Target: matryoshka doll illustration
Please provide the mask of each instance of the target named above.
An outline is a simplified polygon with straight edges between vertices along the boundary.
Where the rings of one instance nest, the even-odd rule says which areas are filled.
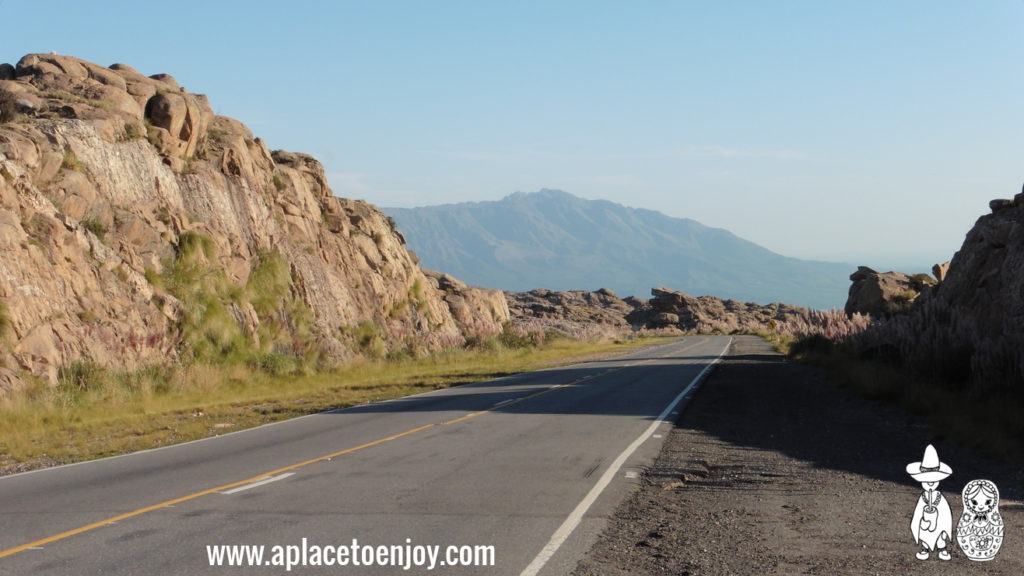
[[[993,559],[1002,545],[1004,525],[998,510],[999,493],[995,484],[989,480],[979,479],[970,481],[963,489],[962,496],[964,511],[957,528],[957,541],[964,554],[973,561],[987,561]]]

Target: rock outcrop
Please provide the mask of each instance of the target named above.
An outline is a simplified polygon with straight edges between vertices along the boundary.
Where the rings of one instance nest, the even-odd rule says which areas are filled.
[[[881,273],[862,265],[850,278],[852,282],[845,310],[849,316],[857,313],[880,317],[906,313],[910,310],[918,296],[936,283],[935,279],[924,274],[910,275],[893,271]],[[937,274],[942,273],[937,264]]]
[[[947,265],[937,265],[934,271],[940,280],[920,293],[906,312],[875,320],[851,340],[865,357],[881,358],[899,363],[928,380],[958,389],[970,385],[983,394],[995,389],[1017,393],[1024,387],[1024,192],[1013,199],[994,200],[990,204],[992,213],[981,217],[967,235],[961,248]]]
[[[956,320],[954,328],[968,340],[974,351],[972,366],[976,376],[1013,380],[1024,386],[1024,192],[1011,199],[994,200],[990,203],[991,213],[980,218],[968,233],[960,250],[954,255],[944,279],[928,296],[921,312],[942,310],[946,316]]]
[[[204,347],[240,346],[230,339],[237,331],[254,350],[339,361],[366,352],[358,327],[374,325],[376,354],[403,347],[425,349],[461,343],[465,333],[496,330],[509,318],[501,293],[460,286],[453,290],[426,276],[389,218],[365,202],[334,197],[319,162],[308,155],[272,150],[238,121],[215,115],[205,97],[188,93],[168,75],[145,76],[119,63],[107,68],[64,55],[27,55],[14,67],[0,65],[0,337],[0,388],[16,385],[20,373],[55,379],[60,369],[82,359],[120,369],[173,362]]]
[[[462,328],[463,335],[467,337],[484,338],[494,335],[501,331],[503,325],[511,319],[508,303],[501,291],[470,287],[452,276],[438,271],[423,270],[432,287],[440,292],[451,313],[456,321]]]
[[[724,300],[711,296],[694,297],[680,292],[665,288],[653,288],[647,318],[647,326],[653,328],[676,327],[685,332],[712,333],[716,332],[723,333],[755,332],[768,330],[773,324],[788,322],[809,313],[808,309],[787,304],[775,303],[767,305],[740,302],[733,300]]]
[[[507,292],[506,295],[512,315],[517,318],[555,319],[586,324],[600,324],[630,329],[629,316],[644,306],[646,302],[631,297],[626,299],[619,298],[614,292],[604,289],[592,292],[584,291],[554,291],[543,289],[538,289],[527,292]]]
[[[609,290],[600,290],[596,292],[535,290],[527,293],[506,293],[513,319],[522,321],[532,319],[558,322],[555,327],[570,325],[596,325],[623,332],[634,330],[672,331],[678,333],[733,333],[767,331],[780,324],[810,315],[809,309],[779,303],[764,305],[726,300],[711,296],[694,297],[684,293],[666,288],[653,288],[651,300],[642,300],[631,297],[622,299]]]

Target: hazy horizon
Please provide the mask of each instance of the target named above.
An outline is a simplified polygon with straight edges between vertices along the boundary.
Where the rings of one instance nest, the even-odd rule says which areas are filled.
[[[911,253],[875,254],[858,252],[854,250],[835,252],[816,252],[812,250],[802,253],[791,254],[776,250],[769,246],[764,247],[785,256],[807,260],[847,264],[851,266],[851,273],[859,266],[866,266],[882,271],[893,270],[906,273],[931,273],[933,264],[943,263],[952,259],[954,252],[943,255],[935,251],[924,253]],[[629,208],[656,211],[673,217],[694,219],[704,225],[715,228],[722,228],[746,240],[754,241],[741,231],[722,226],[712,226],[689,216],[668,214],[657,207],[632,205],[628,202],[623,202],[602,198],[590,198],[569,190],[560,190],[572,195],[589,200],[602,200],[611,201]],[[419,204],[407,206],[387,205],[380,205],[382,209],[399,208],[423,208],[448,204],[457,204],[467,202],[497,202],[511,194],[520,193],[533,193],[545,190],[555,190],[550,187],[532,191],[515,191],[495,199],[481,200],[467,200],[430,204]],[[965,236],[969,228],[964,231]]]
[[[271,147],[311,153],[323,162],[335,194],[395,208],[498,199],[518,190],[561,189],[587,199],[604,199],[725,229],[785,256],[865,265],[925,268],[950,258],[992,198],[1014,196],[1024,177],[1017,169],[1024,146],[1024,131],[1007,129],[1024,122],[1024,109],[1017,102],[1024,80],[1014,72],[1024,58],[1024,2],[828,3],[537,2],[502,4],[453,2],[305,3],[286,10],[270,2],[180,2],[175,9],[188,16],[188,32],[167,23],[165,6],[116,2],[77,3],[57,0],[49,3],[44,25],[12,27],[5,32],[0,60],[13,63],[26,53],[54,51],[103,64],[127,63],[145,74],[169,73],[191,92],[207,94],[215,112],[242,120]],[[36,5],[0,0],[6,21],[37,22]]]

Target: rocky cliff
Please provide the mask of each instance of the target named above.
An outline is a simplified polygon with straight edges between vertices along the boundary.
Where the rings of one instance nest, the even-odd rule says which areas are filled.
[[[325,363],[363,354],[377,355],[398,349],[417,351],[458,344],[477,332],[497,332],[509,316],[502,294],[426,277],[391,220],[366,202],[334,197],[319,162],[308,155],[272,150],[240,122],[214,114],[205,96],[188,93],[165,73],[148,77],[121,63],[106,68],[65,55],[26,55],[16,66],[0,65],[0,388],[16,386],[26,373],[54,380],[61,369],[83,359],[123,370],[183,360],[284,355]]]

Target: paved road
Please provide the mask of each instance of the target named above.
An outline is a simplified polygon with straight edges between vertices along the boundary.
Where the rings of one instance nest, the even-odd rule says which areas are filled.
[[[290,572],[301,574],[565,574],[594,542],[606,518],[634,483],[635,472],[653,459],[673,417],[673,402],[728,348],[728,337],[690,337],[614,359],[518,375],[406,398],[314,415],[201,441],[125,456],[0,478],[0,575],[42,574],[284,574],[285,567],[210,567],[208,545],[264,545],[264,562],[302,560],[303,538],[307,564],[349,562],[349,566],[294,566]],[[493,547],[494,567],[441,567],[450,546],[460,547],[449,560],[466,560]],[[419,546],[441,546],[433,572],[414,561],[430,561],[428,550]],[[374,562],[401,560],[412,568],[365,566],[370,553]]]

